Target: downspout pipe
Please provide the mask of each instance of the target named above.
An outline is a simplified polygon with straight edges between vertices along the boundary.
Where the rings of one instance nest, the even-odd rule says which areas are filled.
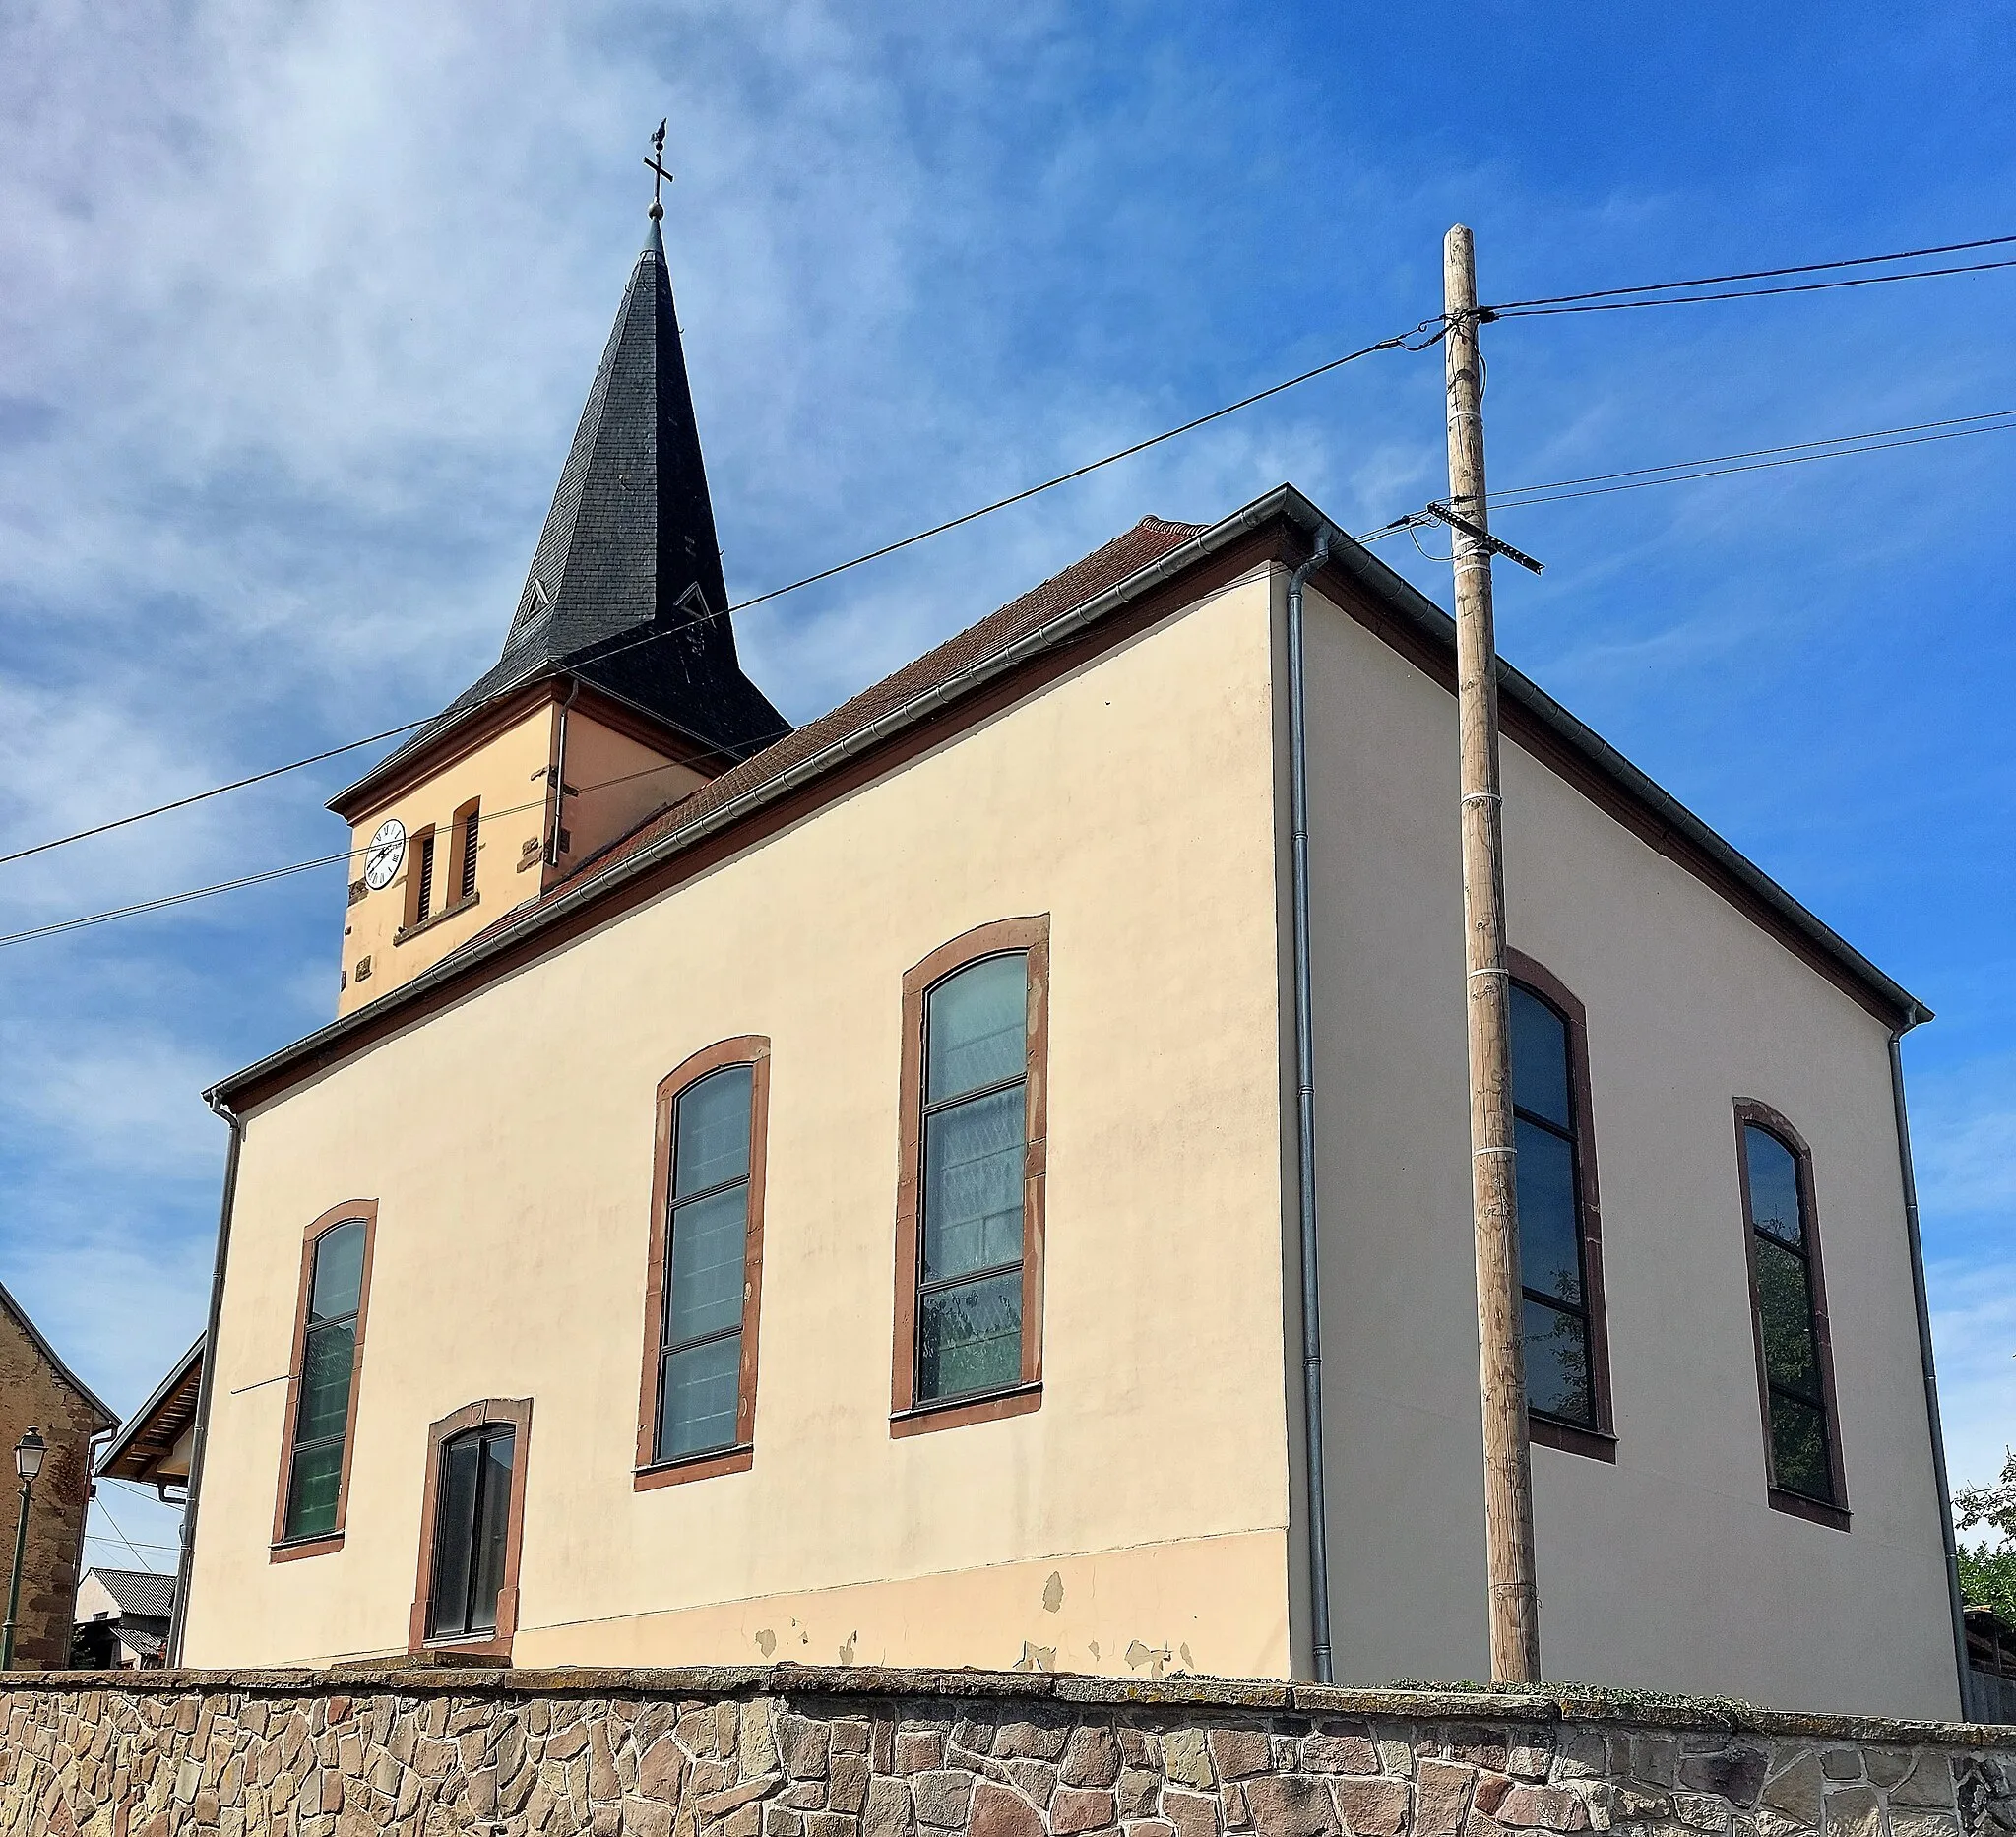
[[[1330,556],[1331,533],[1327,522],[1319,529],[1311,555],[1292,575],[1287,600],[1293,987],[1296,1070],[1297,1175],[1307,1525],[1313,1673],[1319,1684],[1333,1681],[1321,1371],[1318,1211],[1315,1159],[1314,1057],[1310,955],[1310,898],[1304,656],[1304,587]]]
[[[180,1535],[176,1586],[165,1660],[168,1667],[181,1666],[202,1484],[206,1460],[208,1431],[218,1365],[219,1331],[244,1128],[243,1119],[211,1090],[204,1095],[209,1108],[228,1126],[229,1135],[191,1453],[191,1462]]]
[[[1894,1110],[1925,1402],[1929,1428],[1963,1719],[1977,1720],[1970,1676],[1963,1598],[1960,1585],[1957,1543],[1937,1391],[1928,1302],[1901,1051],[1902,1035],[1926,1016],[1915,1006],[1903,1026],[1892,1033],[1888,1044]]]
[[[544,857],[547,866],[557,866],[561,853],[560,839],[564,821],[565,774],[569,713],[578,696],[582,680],[575,676],[570,678],[568,690],[558,709],[553,771],[553,811]]]

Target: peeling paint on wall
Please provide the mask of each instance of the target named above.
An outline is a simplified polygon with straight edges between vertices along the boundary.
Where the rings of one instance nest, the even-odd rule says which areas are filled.
[[[1044,1587],[1042,1597],[1042,1605],[1045,1612],[1055,1614],[1060,1610],[1064,1597],[1064,1586],[1060,1571],[1052,1571]]]

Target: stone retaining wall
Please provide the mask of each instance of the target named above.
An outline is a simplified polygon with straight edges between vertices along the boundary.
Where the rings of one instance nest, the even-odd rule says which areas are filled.
[[[780,1668],[667,1672],[455,1672],[38,1674],[0,1693],[0,1832],[6,1837],[371,1836],[587,1832],[644,1837],[1503,1837],[1592,1831],[1630,1837],[2005,1837],[2016,1832],[2016,1731],[1757,1713],[1712,1704],[1442,1692],[1363,1691],[1179,1679],[1151,1682],[1017,1674]]]

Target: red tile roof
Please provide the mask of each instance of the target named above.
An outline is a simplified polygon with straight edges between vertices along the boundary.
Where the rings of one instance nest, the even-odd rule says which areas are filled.
[[[801,761],[855,732],[1049,621],[1084,604],[1201,533],[1207,526],[1146,518],[1128,531],[832,710],[651,816],[581,863],[537,897],[524,901],[458,947],[451,957],[525,921],[539,909],[738,796],[778,777]]]

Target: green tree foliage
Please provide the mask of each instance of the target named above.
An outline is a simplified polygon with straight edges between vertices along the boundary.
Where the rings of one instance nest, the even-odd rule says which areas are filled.
[[[1997,1485],[1959,1489],[1954,1497],[1956,1523],[1963,1532],[1985,1524],[2001,1535],[2000,1547],[1992,1548],[1985,1536],[1971,1549],[1963,1540],[1957,1548],[1963,1601],[1967,1606],[1988,1608],[2009,1623],[2016,1626],[2016,1451],[2004,1450],[2007,1456]]]

